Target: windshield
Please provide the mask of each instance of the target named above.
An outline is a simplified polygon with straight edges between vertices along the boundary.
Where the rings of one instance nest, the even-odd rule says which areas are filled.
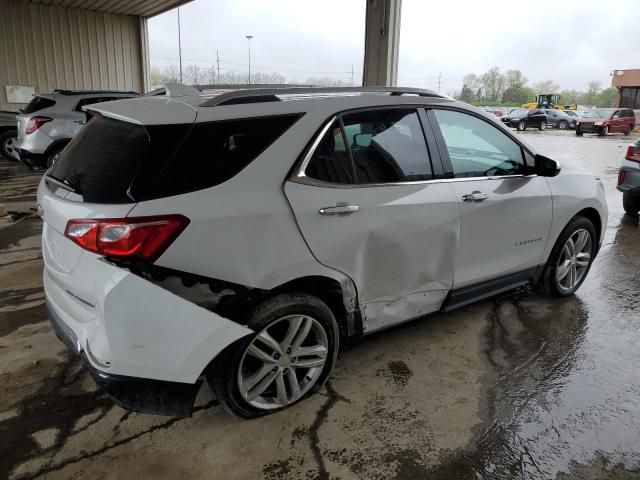
[[[588,111],[584,116],[584,118],[607,118],[609,117],[611,113],[610,111],[598,110],[594,110],[592,111]]]

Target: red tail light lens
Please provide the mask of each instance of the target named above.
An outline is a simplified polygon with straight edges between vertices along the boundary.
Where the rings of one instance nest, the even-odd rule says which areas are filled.
[[[640,146],[630,145],[627,150],[625,157],[628,160],[640,163]]]
[[[53,120],[52,118],[43,116],[37,116],[30,118],[26,126],[26,134],[31,134],[38,130],[44,124]]]
[[[65,236],[85,249],[102,255],[121,258],[134,258],[146,261],[155,261],[185,228],[190,221],[182,215],[169,215],[167,216],[128,218],[122,219],[87,219],[71,220],[66,224]]]
[[[619,170],[618,181],[618,185],[622,185],[624,183],[625,179],[625,171],[622,169]]]

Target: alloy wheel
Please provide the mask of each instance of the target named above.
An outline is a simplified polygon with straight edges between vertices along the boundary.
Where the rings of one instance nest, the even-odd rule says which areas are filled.
[[[591,262],[592,241],[591,236],[587,230],[583,229],[579,229],[569,236],[560,254],[556,270],[556,277],[558,285],[561,290],[568,291],[574,289],[582,280],[586,273]]]
[[[321,323],[309,315],[288,315],[273,322],[258,333],[246,348],[240,362],[237,377],[237,383],[241,395],[251,406],[264,410],[281,408],[295,402],[308,392],[316,383],[322,372],[326,362],[329,350],[327,334]]]
[[[4,151],[8,154],[14,159],[18,159],[18,157],[16,145],[16,137],[10,137],[5,140],[4,147]]]

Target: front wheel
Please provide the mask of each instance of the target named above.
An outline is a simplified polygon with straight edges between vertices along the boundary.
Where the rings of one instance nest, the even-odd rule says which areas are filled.
[[[516,128],[518,131],[522,131],[526,130],[526,123],[525,121],[521,121],[517,124]]]
[[[563,120],[563,121],[560,122],[558,126],[559,129],[564,130],[568,127],[568,122]]]
[[[583,132],[581,131],[579,127],[576,127],[576,132],[575,130],[576,136],[583,136]]]
[[[248,324],[256,333],[235,343],[217,359],[213,368],[206,376],[219,400],[223,400],[231,411],[244,418],[253,418],[280,410],[296,403],[319,389],[332,370],[339,342],[337,323],[329,307],[315,296],[299,293],[287,293],[268,299],[252,311]]]
[[[607,126],[603,126],[605,127],[602,127],[599,133],[599,136],[607,136],[609,132],[609,127]]]
[[[540,124],[538,128],[539,128],[540,131],[542,131],[546,129],[546,122],[545,124],[544,122]]]
[[[633,215],[637,215],[640,210],[640,196],[632,195],[628,193],[623,193],[623,207],[626,213]]]
[[[590,268],[597,251],[597,239],[594,224],[588,219],[578,215],[572,219],[562,232],[552,250],[544,270],[540,286],[546,294],[557,297],[565,297],[574,294],[583,282]]]

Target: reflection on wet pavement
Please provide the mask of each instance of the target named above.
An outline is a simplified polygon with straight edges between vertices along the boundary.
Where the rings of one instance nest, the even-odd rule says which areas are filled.
[[[193,419],[175,419],[128,413],[116,406],[92,384],[79,360],[70,357],[51,332],[43,305],[39,243],[40,219],[28,218],[0,224],[0,474],[0,478],[166,478],[367,479],[372,478],[495,479],[640,479],[640,229],[637,218],[623,214],[620,194],[615,191],[617,168],[629,139],[620,136],[576,138],[572,132],[524,132],[523,138],[563,164],[581,164],[604,180],[610,211],[604,244],[584,285],[573,298],[559,300],[521,291],[446,314],[435,315],[367,338],[363,343],[341,354],[330,384],[322,392],[287,411],[249,422],[227,415],[214,400],[204,394]],[[14,165],[0,162],[0,200],[15,210],[29,211],[33,205],[37,176]]]

